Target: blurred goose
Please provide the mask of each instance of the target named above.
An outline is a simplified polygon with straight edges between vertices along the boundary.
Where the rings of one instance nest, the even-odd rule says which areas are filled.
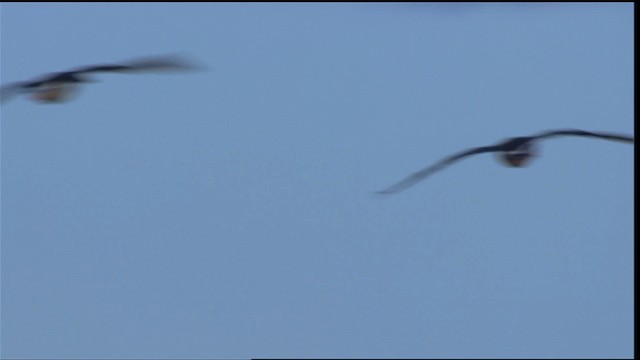
[[[122,73],[152,71],[191,70],[197,68],[177,55],[169,55],[171,56],[151,57],[138,59],[127,62],[116,64],[93,65],[81,67],[67,71],[47,74],[39,78],[29,81],[19,82],[13,83],[0,87],[0,102],[3,102],[20,93],[30,93],[33,100],[44,103],[60,103],[69,100],[73,94],[77,91],[78,84],[95,81],[88,75],[101,72],[113,72]]]
[[[537,150],[537,141],[559,136],[579,136],[604,139],[634,144],[634,136],[605,133],[600,132],[598,133],[574,129],[567,129],[565,130],[556,130],[546,131],[536,135],[510,138],[498,143],[494,145],[479,147],[468,149],[445,158],[438,162],[414,173],[402,180],[381,191],[377,192],[379,194],[391,194],[399,192],[423,180],[432,174],[453,163],[459,160],[472,155],[491,152],[496,153],[497,157],[506,165],[512,167],[522,167],[528,164],[532,157],[536,156]]]

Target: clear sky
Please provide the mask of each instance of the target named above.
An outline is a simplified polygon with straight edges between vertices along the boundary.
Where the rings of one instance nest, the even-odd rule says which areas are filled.
[[[626,144],[575,137],[545,140],[539,157],[524,169],[503,168],[490,153],[466,159],[399,194],[381,199],[371,194],[456,151],[548,129],[568,128],[633,134],[633,3],[493,4],[206,4],[5,4],[1,5],[1,82],[5,84],[83,65],[116,62],[143,56],[179,53],[207,67],[206,71],[164,74],[100,74],[67,104],[38,104],[22,96],[1,105],[1,354],[3,358],[68,358],[431,357],[632,357],[633,349],[634,146]]]

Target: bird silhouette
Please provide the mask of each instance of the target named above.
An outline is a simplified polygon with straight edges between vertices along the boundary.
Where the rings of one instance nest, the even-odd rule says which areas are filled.
[[[198,68],[178,55],[141,58],[118,64],[93,65],[81,67],[67,71],[51,73],[31,81],[16,82],[0,87],[0,102],[6,101],[19,93],[30,93],[33,100],[43,103],[61,103],[69,100],[76,91],[79,84],[95,81],[89,75],[94,73],[107,72],[125,73],[134,72],[141,72],[193,70]]]
[[[598,132],[599,133],[573,129],[566,129],[564,130],[555,130],[547,131],[531,136],[513,137],[493,145],[479,147],[468,149],[445,158],[434,164],[418,171],[412,174],[400,181],[377,193],[385,195],[397,193],[423,180],[434,173],[455,162],[466,157],[478,154],[492,152],[497,154],[499,160],[503,161],[505,165],[512,167],[522,167],[526,165],[532,157],[536,155],[536,141],[559,136],[579,136],[604,139],[624,142],[634,144],[634,136],[622,135]]]

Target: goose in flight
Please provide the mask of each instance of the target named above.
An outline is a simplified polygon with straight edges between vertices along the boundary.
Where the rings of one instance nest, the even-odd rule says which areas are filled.
[[[546,131],[536,135],[530,136],[513,137],[493,145],[479,147],[468,149],[445,158],[434,164],[418,171],[385,189],[376,193],[381,194],[393,194],[401,191],[423,180],[432,174],[453,163],[468,156],[484,153],[492,152],[497,153],[498,158],[506,165],[512,167],[522,167],[526,165],[532,157],[536,155],[536,141],[559,136],[579,136],[618,141],[634,144],[634,137],[632,136],[598,132],[598,133],[574,129],[567,129],[565,130],[556,130]]]
[[[132,72],[155,71],[188,70],[195,69],[195,66],[189,63],[182,58],[176,55],[169,56],[142,58],[118,64],[107,64],[86,66],[66,71],[47,74],[33,80],[13,83],[0,87],[0,102],[3,102],[20,93],[30,93],[33,100],[43,103],[61,103],[70,99],[77,89],[78,85],[82,83],[94,82],[89,75],[101,72],[108,72],[127,73]]]

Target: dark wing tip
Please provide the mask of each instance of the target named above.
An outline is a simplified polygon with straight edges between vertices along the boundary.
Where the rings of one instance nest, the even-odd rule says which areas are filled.
[[[548,138],[558,136],[564,136],[568,135],[590,137],[623,142],[628,143],[634,143],[634,136],[630,135],[626,135],[613,133],[603,132],[594,132],[577,129],[562,129],[558,130],[548,130],[534,137],[539,139],[544,138]]]
[[[374,197],[379,197],[377,198],[385,197],[392,194],[396,193],[398,191],[386,190],[381,190],[379,191],[375,191],[371,193]]]
[[[175,54],[161,56],[144,58],[131,61],[126,64],[131,70],[140,70],[163,71],[185,71],[205,70],[204,66],[193,61],[182,55]]]
[[[415,174],[410,175],[406,177],[400,181],[382,190],[376,191],[375,194],[381,197],[386,196],[392,195],[400,192],[407,188],[411,187],[422,180],[428,176],[426,175],[421,175],[419,176]]]

